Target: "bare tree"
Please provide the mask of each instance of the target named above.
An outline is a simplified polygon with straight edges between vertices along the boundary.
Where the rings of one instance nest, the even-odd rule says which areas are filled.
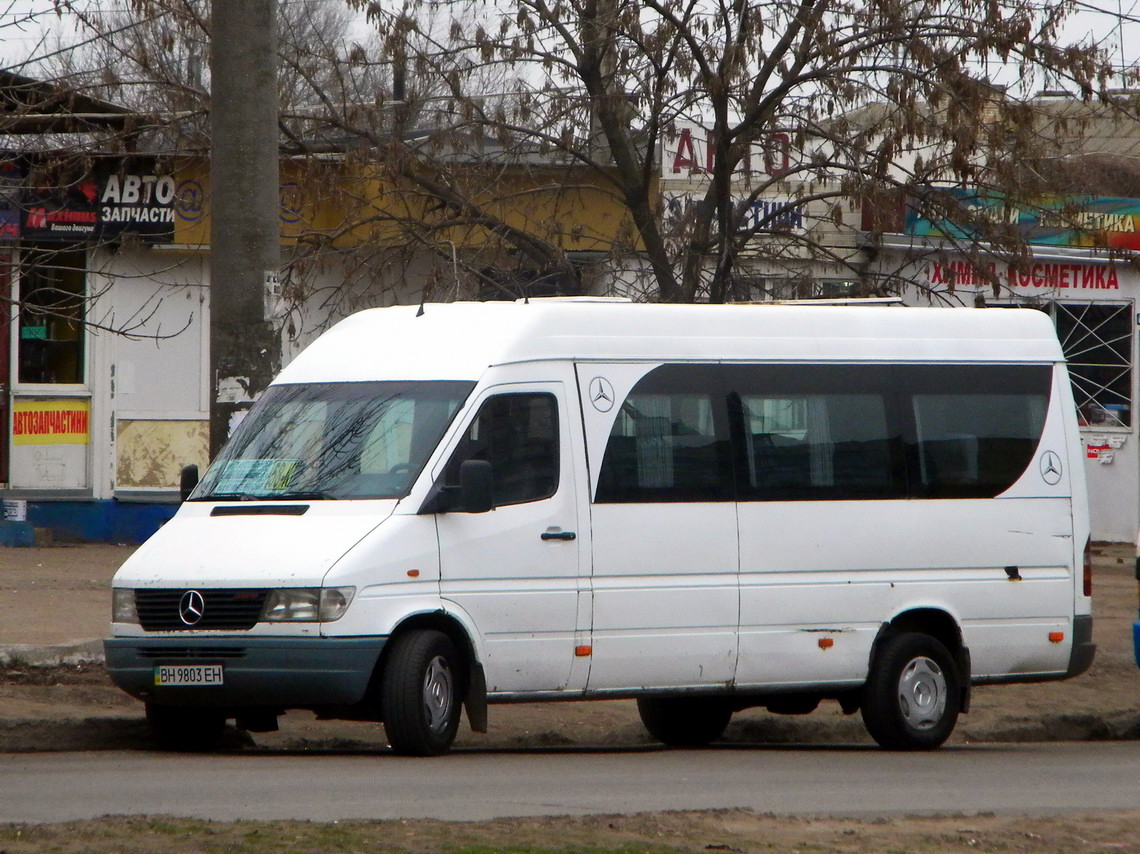
[[[1065,42],[1061,28],[1074,7],[1064,0],[766,0],[748,3],[725,0],[522,0],[509,6],[462,0],[346,0],[346,4],[282,4],[282,149],[303,172],[307,189],[323,192],[342,219],[305,234],[289,262],[296,297],[323,302],[334,314],[377,301],[374,284],[414,258],[433,258],[424,295],[576,292],[593,264],[621,272],[625,291],[663,301],[749,299],[759,278],[810,276],[813,263],[826,263],[862,281],[862,293],[888,292],[903,272],[873,269],[855,239],[896,229],[903,208],[965,225],[953,241],[967,255],[984,243],[1018,261],[1027,255],[1020,233],[942,189],[952,185],[1029,203],[1043,185],[1033,175],[1081,174],[1068,154],[1094,117],[1110,114],[1132,119],[1131,103],[1109,88],[1127,83],[1094,42]],[[204,52],[203,0],[134,0],[127,15],[90,24],[107,35],[99,61],[84,60],[89,80],[121,93],[137,88],[190,139],[198,138],[205,93],[192,59]],[[568,240],[566,213],[601,201],[625,213],[621,223]],[[1062,90],[1076,103],[1098,106],[1063,119],[1031,98],[1044,86]],[[340,281],[315,293],[303,275],[333,259],[342,273]],[[349,37],[345,10],[363,15],[375,37]],[[693,128],[703,135],[698,145],[683,146]]]
[[[953,184],[1011,196],[1024,195],[1024,174],[1037,170],[1046,140],[1079,134],[1081,120],[1062,128],[1053,115],[1037,116],[1028,97],[1042,85],[1065,88],[1076,100],[1114,104],[1107,88],[1119,82],[1097,44],[1063,42],[1060,28],[1073,7],[1058,0],[877,0],[868,4],[823,0],[768,0],[760,2],[673,0],[521,1],[509,7],[448,3],[455,19],[445,41],[417,51],[413,64],[423,73],[448,82],[449,122],[432,144],[401,139],[394,169],[457,216],[473,199],[458,186],[463,170],[449,166],[449,155],[496,141],[500,161],[574,164],[621,202],[634,225],[633,249],[648,270],[647,299],[723,301],[739,295],[742,267],[803,269],[805,258],[846,265],[866,276],[851,254],[821,238],[818,230],[797,231],[787,226],[793,212],[852,228],[853,202],[883,214],[907,204],[945,217],[970,217],[931,186]],[[689,123],[707,130],[707,155],[682,165],[703,178],[683,201],[666,206],[660,188],[659,145]],[[530,246],[492,216],[493,205],[476,205],[486,227],[502,235],[539,267],[566,266],[556,245]],[[492,98],[470,85],[473,67],[506,67],[517,88],[507,97]],[[976,222],[975,236],[1017,252],[1017,236],[988,222]],[[401,14],[414,25],[423,15],[438,14],[439,3],[411,1]],[[378,4],[353,0],[379,23],[386,20]],[[776,196],[780,205],[759,204]]]
[[[59,35],[49,57],[38,64],[45,77],[65,83],[74,90],[114,102],[156,119],[166,131],[146,143],[151,150],[184,153],[208,149],[210,0],[135,0],[126,7],[92,8],[60,0],[76,21],[83,38],[73,48]],[[358,102],[364,92],[382,85],[366,62],[367,47],[350,39],[353,16],[348,6],[328,3],[281,2],[278,7],[279,52],[279,87],[284,137],[300,141],[305,117],[329,104],[340,110]]]

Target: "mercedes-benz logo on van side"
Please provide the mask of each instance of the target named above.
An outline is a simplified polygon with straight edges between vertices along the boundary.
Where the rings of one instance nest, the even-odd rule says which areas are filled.
[[[589,390],[590,402],[598,412],[608,412],[615,405],[615,395],[613,387],[609,381],[602,377],[596,377],[590,381]]]
[[[1054,451],[1046,451],[1042,456],[1040,462],[1040,472],[1043,479],[1048,485],[1055,485],[1059,483],[1062,477],[1062,463],[1060,458]]]
[[[179,616],[183,623],[189,626],[195,625],[204,617],[204,597],[198,590],[188,590],[181,598],[179,604]]]

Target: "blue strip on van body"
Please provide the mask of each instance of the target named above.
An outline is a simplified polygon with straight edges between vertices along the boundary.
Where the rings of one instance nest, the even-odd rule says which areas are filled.
[[[310,638],[187,637],[183,638],[112,638],[104,641],[107,673],[116,685],[139,699],[173,705],[221,707],[273,706],[283,708],[307,708],[332,705],[351,705],[362,701],[387,637],[338,639]],[[154,686],[154,667],[160,664],[223,664],[225,682],[219,686]]]
[[[1133,623],[1134,654],[1138,667],[1140,667],[1140,622]]]

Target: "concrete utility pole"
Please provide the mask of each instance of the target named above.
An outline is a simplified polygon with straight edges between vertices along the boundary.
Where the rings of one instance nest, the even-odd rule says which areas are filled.
[[[211,401],[211,459],[226,440],[236,415],[247,408],[255,395],[267,386],[280,364],[280,341],[268,318],[267,280],[275,283],[280,268],[276,0],[213,0],[211,15],[211,223],[210,284],[211,289],[210,358],[214,392]]]

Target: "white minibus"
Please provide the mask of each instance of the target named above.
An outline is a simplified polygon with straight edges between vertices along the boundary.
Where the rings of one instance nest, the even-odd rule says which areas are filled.
[[[506,702],[634,698],[649,734],[668,745],[704,745],[722,735],[733,713],[751,707],[801,715],[827,699],[862,717],[874,741],[891,749],[932,749],[947,740],[975,685],[1065,679],[1087,670],[1093,657],[1087,502],[1076,417],[1064,358],[1048,316],[1035,310],[878,307],[656,305],[550,298],[520,303],[461,303],[373,309],[345,319],[303,351],[267,389],[170,521],[127,560],[115,577],[107,666],[113,682],[143,701],[158,742],[178,749],[216,746],[229,719],[250,732],[273,730],[286,709],[307,709],[323,717],[379,721],[396,753],[433,756],[451,748],[464,707],[472,730],[486,732],[489,706]]]

